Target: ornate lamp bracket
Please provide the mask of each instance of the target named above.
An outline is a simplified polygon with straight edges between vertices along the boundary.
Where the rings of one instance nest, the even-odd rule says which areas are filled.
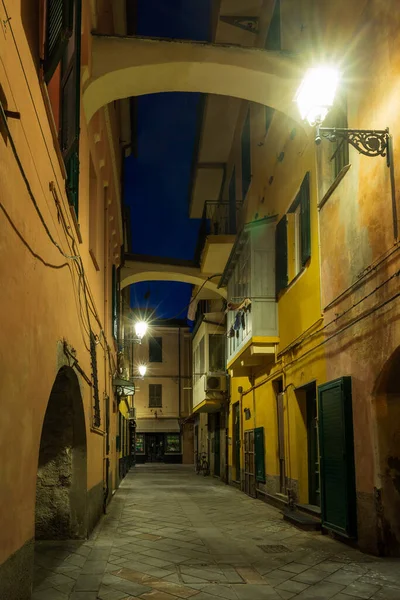
[[[382,130],[366,130],[342,128],[331,128],[321,127],[318,123],[316,126],[316,136],[315,141],[318,146],[324,137],[333,143],[339,139],[344,139],[358,151],[364,155],[370,157],[374,157],[379,156],[386,157],[388,168],[390,165],[390,143],[389,128]]]

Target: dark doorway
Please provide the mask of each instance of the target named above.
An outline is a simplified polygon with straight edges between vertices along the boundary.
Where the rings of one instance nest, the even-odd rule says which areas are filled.
[[[317,402],[316,389],[316,384],[312,382],[306,389],[307,440],[308,448],[308,472],[309,504],[317,506],[320,506],[320,478],[319,461],[318,438]]]
[[[86,435],[84,409],[78,379],[72,368],[63,366],[58,373],[52,388],[43,423],[40,446],[36,490],[35,539],[52,540],[84,538],[87,534],[86,511],[87,482]]]
[[[233,405],[233,460],[234,474],[231,474],[235,481],[240,482],[240,403],[238,402]]]
[[[221,424],[220,413],[215,413],[215,420],[214,443],[214,475],[220,477],[221,467],[221,452],[220,454],[221,445],[220,441],[221,432],[220,428]]]
[[[395,556],[400,556],[400,380],[399,376],[400,370],[400,349],[398,349],[387,362],[379,379],[375,402],[375,406],[379,449],[378,478],[380,482],[380,489],[376,489],[376,500],[378,524],[378,529],[380,537],[378,550],[380,554]]]
[[[163,462],[164,458],[165,446],[164,448],[165,434],[163,433],[156,434],[146,434],[146,442],[147,458],[148,462]]]

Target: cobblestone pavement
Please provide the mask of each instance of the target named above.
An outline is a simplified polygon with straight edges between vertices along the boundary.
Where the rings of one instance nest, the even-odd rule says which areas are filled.
[[[34,600],[134,600],[174,600],[179,599],[208,600],[321,599],[349,600],[372,598],[376,600],[400,600],[400,561],[395,559],[378,559],[361,553],[318,533],[306,533],[283,521],[279,511],[209,477],[196,476],[188,467],[165,467],[161,466],[137,467],[128,474],[110,505],[108,514],[104,517],[89,540],[84,542],[37,543]]]

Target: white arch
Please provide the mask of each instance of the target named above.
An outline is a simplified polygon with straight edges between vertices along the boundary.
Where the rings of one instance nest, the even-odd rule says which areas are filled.
[[[88,122],[100,107],[115,100],[128,97],[164,92],[200,92],[230,96],[240,98],[270,106],[286,114],[304,126],[293,100],[294,95],[302,76],[302,68],[299,60],[280,53],[242,47],[206,44],[183,41],[172,41],[147,38],[104,36],[92,36],[92,54],[91,75],[84,85],[83,102]]]
[[[133,284],[148,281],[173,281],[191,284],[198,286],[203,286],[203,289],[207,289],[213,292],[213,296],[217,294],[223,298],[227,298],[227,292],[225,288],[218,289],[218,278],[208,281],[207,280],[207,275],[202,276],[186,273],[171,271],[165,271],[149,270],[129,274],[129,273],[123,271],[121,282],[121,289]]]

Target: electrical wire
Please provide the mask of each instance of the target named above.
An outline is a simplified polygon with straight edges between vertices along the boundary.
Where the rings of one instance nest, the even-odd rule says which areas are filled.
[[[203,282],[195,295],[186,306],[184,306],[180,312],[173,316],[165,319],[157,319],[157,321],[164,322],[174,320],[180,316],[183,313],[188,310],[191,305],[196,299],[200,293],[207,282],[214,278],[223,276],[222,275],[222,273],[218,273],[210,276],[206,279]]]

